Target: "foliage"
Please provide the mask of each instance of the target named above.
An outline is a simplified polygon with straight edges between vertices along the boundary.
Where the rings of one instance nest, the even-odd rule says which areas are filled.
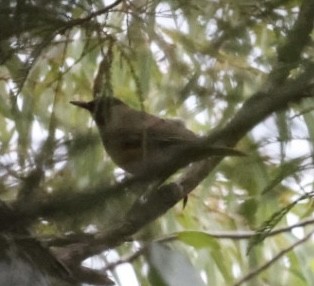
[[[105,272],[119,285],[245,285],[305,285],[314,285],[313,265],[314,249],[310,234],[314,231],[312,214],[314,121],[313,82],[314,53],[313,42],[314,0],[239,1],[223,0],[211,1],[148,0],[86,1],[2,0],[0,4],[0,199],[10,205],[13,214],[0,218],[0,233],[15,232],[10,226],[21,226],[32,230],[32,237],[45,244],[81,283],[85,282],[94,285],[109,284]],[[165,117],[181,117],[188,127],[200,134],[209,135],[208,142],[227,144],[245,152],[247,157],[211,160],[179,171],[156,194],[149,185],[139,182],[124,185],[124,173],[116,167],[104,152],[94,125],[88,114],[68,104],[72,100],[90,100],[103,89],[110,92],[131,106]],[[138,199],[144,192],[151,204],[144,205]],[[188,203],[184,209],[177,202],[188,194]],[[106,266],[102,272],[83,272]],[[104,77],[98,83],[96,75]],[[106,70],[100,71],[101,63]]]

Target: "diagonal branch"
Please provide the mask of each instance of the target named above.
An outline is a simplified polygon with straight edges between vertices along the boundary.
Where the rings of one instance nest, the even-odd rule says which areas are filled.
[[[232,286],[239,286],[244,283],[252,279],[268,268],[272,265],[289,252],[291,251],[298,246],[304,243],[311,238],[314,233],[314,230],[313,230],[301,239],[297,241],[293,244],[279,252],[279,253],[270,260],[264,264],[254,270],[250,272],[237,282]]]

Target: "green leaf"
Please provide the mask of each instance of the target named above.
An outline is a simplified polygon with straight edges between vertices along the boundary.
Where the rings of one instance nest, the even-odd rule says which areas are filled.
[[[218,250],[220,249],[220,245],[215,238],[204,232],[198,231],[185,231],[177,233],[177,238],[181,241],[185,243],[198,249],[205,248],[210,248],[214,250]]]

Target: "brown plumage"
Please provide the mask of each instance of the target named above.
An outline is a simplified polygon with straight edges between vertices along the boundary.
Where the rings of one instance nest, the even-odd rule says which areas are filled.
[[[192,162],[198,161],[210,156],[243,156],[241,152],[230,148],[211,146],[206,145],[206,138],[198,136],[184,126],[182,122],[178,120],[168,119],[163,119],[145,112],[136,110],[128,106],[117,98],[109,97],[103,97],[87,102],[75,101],[71,101],[72,104],[86,109],[90,112],[96,123],[104,146],[107,152],[114,162],[120,167],[131,174],[139,176],[158,177],[164,177],[187,165]]]

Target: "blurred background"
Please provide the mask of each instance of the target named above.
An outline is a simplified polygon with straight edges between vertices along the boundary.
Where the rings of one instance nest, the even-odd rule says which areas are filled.
[[[111,62],[106,75],[106,81],[115,96],[131,106],[167,118],[181,118],[194,133],[205,135],[215,128],[222,128],[252,95],[279,86],[287,80],[299,78],[314,61],[313,36],[313,5],[310,0],[240,1],[223,0],[169,1],[145,0],[124,1],[90,0],[57,1],[33,0],[10,1],[0,0],[0,200],[21,208],[68,194],[91,193],[101,185],[111,185],[124,179],[125,173],[116,167],[104,151],[94,123],[89,114],[69,104],[71,100],[92,100],[94,81],[99,64],[104,57],[109,57]],[[310,98],[286,106],[256,126],[236,146],[248,155],[244,158],[226,158],[191,194],[185,208],[178,204],[157,220],[140,231],[133,239],[85,260],[84,266],[102,270],[109,262],[120,261],[121,265],[111,267],[108,276],[118,285],[301,285],[314,285],[314,244],[310,236],[306,237],[313,229],[312,201],[313,175],[314,100]],[[111,199],[85,211],[76,205],[70,216],[61,206],[55,216],[36,215],[26,226],[38,241],[63,237],[70,234],[104,234],[117,226],[130,207],[130,195],[126,191],[123,196]],[[288,227],[278,234],[266,237],[247,254],[248,246],[252,242],[253,231],[258,230],[268,236],[267,230]],[[244,283],[236,284],[239,279],[270,261],[270,265]],[[284,250],[304,239],[299,247]],[[308,28],[297,30],[297,25],[303,25]],[[299,223],[298,229],[289,227]],[[284,46],[290,38],[292,44]]]

